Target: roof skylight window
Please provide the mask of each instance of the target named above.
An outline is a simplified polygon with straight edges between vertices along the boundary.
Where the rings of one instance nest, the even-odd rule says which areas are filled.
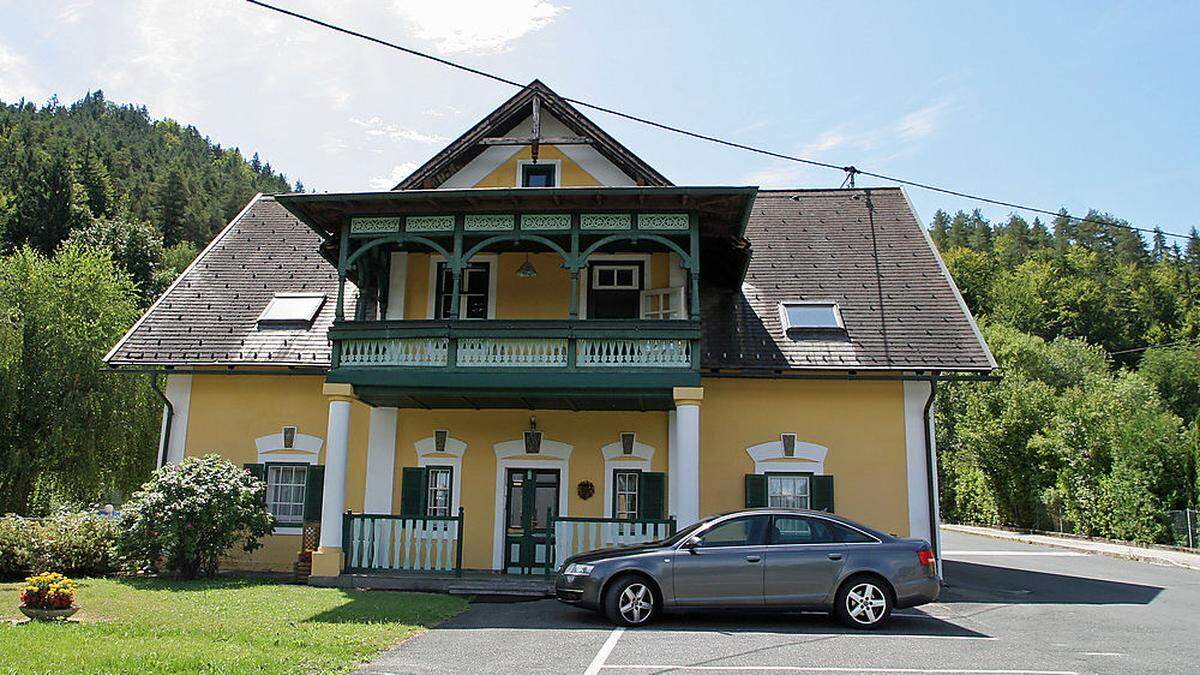
[[[316,293],[276,293],[258,319],[259,326],[274,326],[311,325],[325,301],[325,295]]]
[[[845,328],[838,305],[832,302],[782,302],[780,306],[780,314],[784,332],[790,335],[807,332],[844,332]]]

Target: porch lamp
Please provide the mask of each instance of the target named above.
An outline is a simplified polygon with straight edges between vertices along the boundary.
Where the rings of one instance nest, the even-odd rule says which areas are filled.
[[[516,272],[517,276],[521,278],[533,278],[537,277],[537,271],[530,261],[529,254],[527,253],[524,261],[518,268]]]

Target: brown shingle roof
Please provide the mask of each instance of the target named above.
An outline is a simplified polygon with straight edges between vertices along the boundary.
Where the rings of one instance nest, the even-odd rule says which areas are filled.
[[[747,368],[837,370],[989,370],[995,364],[903,192],[897,189],[760,191],[745,233],[754,250],[741,294],[702,286],[702,363],[705,368]],[[258,197],[237,217],[105,359],[111,364],[152,366],[251,365],[329,367],[329,343],[325,335],[332,321],[337,271],[317,254],[318,236],[270,197]],[[780,301],[821,300],[838,302],[846,328],[845,337],[793,340],[783,334],[778,311]],[[310,330],[258,330],[257,319],[275,292],[315,291],[326,293],[327,300]],[[348,315],[353,312],[353,288],[348,286]]]
[[[702,290],[703,319],[702,364],[706,368],[989,370],[995,363],[902,190],[891,189],[759,191],[745,232],[753,251],[741,295]],[[784,335],[778,308],[781,301],[836,301],[841,311],[847,333],[839,339],[826,334],[795,340]]]
[[[197,258],[194,262],[104,359],[111,365],[252,365],[329,367],[330,349],[326,333],[333,320],[337,271],[318,255],[318,236],[268,196],[256,197]],[[275,292],[321,291],[327,299],[310,328],[258,329],[257,320]],[[346,289],[352,298],[354,288],[348,284]]]

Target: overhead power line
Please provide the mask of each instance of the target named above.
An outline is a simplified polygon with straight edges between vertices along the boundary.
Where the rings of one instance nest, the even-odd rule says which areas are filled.
[[[563,100],[576,105],[677,134],[778,159],[844,172],[846,176],[843,186],[854,186],[855,175],[863,175],[898,184],[966,199],[1056,217],[1065,217],[1078,222],[1102,225],[1146,233],[1186,239],[1191,235],[1164,231],[1157,228],[1146,228],[1094,218],[1076,216],[1071,214],[978,195],[913,180],[860,169],[852,165],[841,165],[778,152],[674,126],[576,98],[562,96]],[[465,72],[521,89],[526,86],[522,83],[482,70],[401,45],[258,0],[245,0],[251,4],[337,32],[345,34]]]

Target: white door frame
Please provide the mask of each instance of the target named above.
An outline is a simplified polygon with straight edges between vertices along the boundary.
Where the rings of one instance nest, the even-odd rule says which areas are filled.
[[[508,469],[558,469],[560,477],[558,513],[563,516],[569,515],[568,509],[569,461],[573,446],[568,444],[543,438],[539,454],[526,454],[524,438],[498,443],[493,446],[497,459],[493,537],[493,570],[505,570],[504,560],[505,530],[505,510],[507,494],[506,480]]]

